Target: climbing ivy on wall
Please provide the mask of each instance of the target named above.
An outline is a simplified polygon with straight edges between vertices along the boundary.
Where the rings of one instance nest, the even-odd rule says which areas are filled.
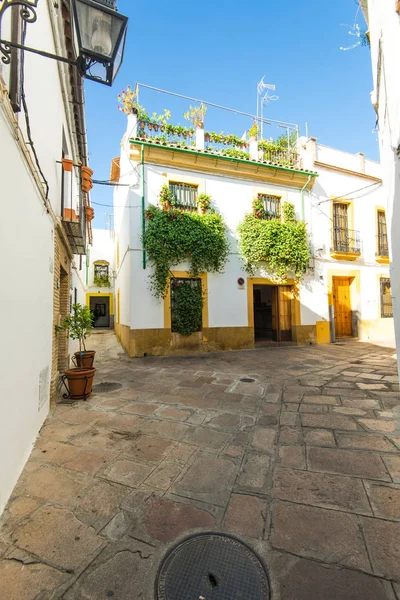
[[[191,281],[171,279],[171,300],[173,303],[173,310],[171,311],[172,323],[172,331],[188,337],[195,332],[201,330],[202,322],[203,297],[201,284],[193,286]]]
[[[151,205],[145,213],[146,227],[143,237],[143,245],[150,261],[154,265],[154,270],[150,277],[151,287],[154,296],[162,298],[166,294],[168,280],[172,267],[184,262],[189,262],[191,275],[195,277],[201,272],[223,272],[229,253],[229,243],[227,238],[226,227],[221,215],[212,212],[203,214],[182,211],[172,207],[166,206],[162,209]]]
[[[285,278],[290,271],[299,276],[307,270],[310,259],[310,252],[308,236],[305,222],[296,220],[294,206],[288,202],[282,206],[283,222],[277,219],[267,220],[259,218],[253,213],[246,215],[238,227],[239,239],[239,248],[247,270],[250,274],[254,274],[257,263],[264,261],[268,263],[269,269],[278,276]]]

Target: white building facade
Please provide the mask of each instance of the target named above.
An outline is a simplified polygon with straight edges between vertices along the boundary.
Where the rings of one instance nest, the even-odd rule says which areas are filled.
[[[371,94],[371,100],[377,115],[377,127],[379,134],[380,155],[382,167],[383,191],[387,200],[389,239],[389,243],[391,255],[391,277],[393,289],[393,306],[398,364],[400,370],[400,318],[399,309],[400,287],[400,241],[398,233],[400,222],[400,77],[398,65],[398,60],[400,49],[400,2],[382,2],[378,0],[362,0],[361,4],[369,29],[369,35],[371,50],[373,81],[373,90]]]
[[[130,115],[120,158],[120,172],[130,174],[115,178],[124,186],[117,187],[114,195],[116,248],[115,271],[116,332],[130,356],[156,355],[174,353],[252,348],[257,341],[277,341],[301,344],[328,343],[336,337],[355,337],[366,340],[392,336],[393,330],[387,244],[383,228],[386,209],[382,192],[379,164],[319,145],[315,139],[299,139],[297,165],[291,166],[260,160],[258,149],[250,146],[250,159],[227,158],[216,152],[204,150],[203,134],[197,137],[196,146],[180,147],[176,144],[154,140],[151,135],[136,136],[136,115]],[[200,275],[204,299],[201,330],[187,337],[173,331],[171,313],[171,294],[169,289],[163,301],[152,295],[149,284],[152,268],[143,249],[144,213],[148,206],[159,204],[159,193],[164,184],[191,188],[211,196],[213,208],[222,215],[227,226],[230,250],[224,273],[205,273]],[[268,263],[261,263],[251,276],[246,272],[238,248],[237,228],[244,216],[252,211],[252,202],[260,193],[262,197],[275,198],[281,207],[287,201],[294,205],[297,219],[306,220],[313,254],[307,273],[299,279],[290,275],[285,281],[268,271]],[[189,265],[184,263],[171,267],[171,278],[190,278]],[[378,212],[381,211],[380,248],[377,244]]]
[[[77,347],[69,343],[64,333],[57,333],[55,327],[68,314],[73,303],[85,303],[84,255],[91,238],[91,229],[86,217],[89,208],[88,184],[84,184],[82,174],[87,158],[82,82],[75,69],[66,64],[18,50],[12,50],[10,64],[0,63],[0,135],[2,154],[0,169],[0,195],[3,200],[3,215],[0,226],[0,248],[12,271],[10,291],[1,295],[3,313],[0,391],[0,514],[5,505],[29,455],[38,433],[58,392],[60,376],[69,365],[69,356]],[[16,5],[3,13],[1,37],[66,57],[71,52],[69,4],[46,1],[38,2],[35,24],[24,23],[21,18],[21,5]],[[86,170],[87,183],[91,171]]]

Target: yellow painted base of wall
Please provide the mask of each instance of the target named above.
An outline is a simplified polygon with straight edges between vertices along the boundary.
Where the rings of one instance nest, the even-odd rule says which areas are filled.
[[[198,332],[187,337],[172,333],[170,329],[141,329],[131,330],[128,326],[116,324],[115,329],[117,336],[130,357],[174,355],[193,353],[250,349],[255,348],[254,333],[254,327],[238,327],[204,328],[202,332]],[[299,345],[322,344],[330,342],[329,322],[318,322],[317,325],[303,326],[292,326],[293,341]]]
[[[157,356],[176,354],[185,354],[195,352],[206,352],[254,348],[254,329],[249,327],[213,328],[204,328],[202,332],[198,332],[187,337],[172,333],[170,329],[143,329],[131,330],[128,326],[116,324],[115,329],[118,338],[130,357]]]
[[[330,331],[330,325],[329,321],[317,321],[316,324],[316,342],[318,345],[323,344],[329,344],[331,340]]]
[[[394,323],[393,318],[380,318],[382,319],[370,320],[363,320],[359,322],[359,339],[363,341],[386,338],[394,338]]]

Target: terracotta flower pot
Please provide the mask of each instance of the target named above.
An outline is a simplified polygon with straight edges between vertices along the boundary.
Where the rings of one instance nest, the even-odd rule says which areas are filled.
[[[74,356],[75,360],[75,364],[76,364],[78,368],[83,368],[85,369],[90,368],[90,370],[93,366],[94,359],[96,351],[83,351],[81,352],[75,352]]]
[[[85,369],[81,368],[74,368],[65,370],[65,375],[67,379],[70,398],[75,399],[86,399],[90,394],[92,390],[93,380],[96,369],[92,368]]]
[[[79,221],[79,217],[76,213],[74,209],[66,208],[65,207],[63,217],[65,221],[73,222],[77,222]]]
[[[91,188],[92,190],[93,185],[92,181],[87,181],[83,180],[82,183],[82,190],[85,192],[90,192]]]
[[[91,207],[86,206],[85,209],[86,219],[89,221],[93,220],[94,216],[94,209]]]
[[[73,160],[63,158],[62,160],[62,164],[64,171],[71,172],[72,172],[73,166]]]
[[[154,124],[153,127],[155,132],[158,132],[159,128],[159,125],[158,124]]]
[[[93,171],[93,170],[86,166],[82,166],[81,169],[82,174],[82,178],[87,179],[91,179],[92,176],[94,172]]]

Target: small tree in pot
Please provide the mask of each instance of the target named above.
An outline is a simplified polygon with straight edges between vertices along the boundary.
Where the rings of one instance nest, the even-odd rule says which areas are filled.
[[[89,308],[80,304],[74,304],[72,314],[64,318],[60,325],[56,327],[57,331],[67,331],[70,338],[79,341],[79,351],[74,354],[76,364],[78,368],[67,369],[65,373],[68,380],[70,395],[73,398],[85,398],[90,394],[95,370],[93,366],[95,351],[86,351],[85,339],[90,335],[93,327],[92,321],[93,315]]]

